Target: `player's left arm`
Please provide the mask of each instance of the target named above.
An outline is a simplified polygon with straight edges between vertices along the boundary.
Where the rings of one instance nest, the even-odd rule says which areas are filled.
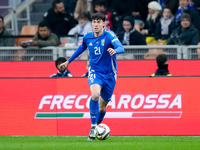
[[[113,48],[109,48],[107,51],[109,52],[111,56],[115,54],[124,53],[125,51],[121,43],[117,37],[113,32],[109,31],[110,32],[113,34],[110,34],[109,40],[110,38],[111,43],[113,46]]]

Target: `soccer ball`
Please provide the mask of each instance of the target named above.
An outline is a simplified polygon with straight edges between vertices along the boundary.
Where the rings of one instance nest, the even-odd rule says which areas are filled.
[[[96,135],[99,140],[103,140],[107,139],[110,135],[110,128],[105,124],[100,124],[96,127],[97,131],[97,135]]]

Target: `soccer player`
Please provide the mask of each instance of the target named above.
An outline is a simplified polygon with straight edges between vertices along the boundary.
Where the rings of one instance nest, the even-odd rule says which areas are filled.
[[[92,23],[93,31],[86,34],[83,38],[83,42],[69,59],[61,65],[67,68],[70,62],[72,61],[88,48],[90,57],[89,64],[90,64],[88,80],[89,85],[91,93],[90,107],[91,129],[88,137],[88,141],[95,140],[96,130],[96,125],[101,123],[105,115],[106,111],[106,107],[112,96],[116,82],[116,72],[117,68],[116,57],[115,53],[123,53],[124,49],[120,42],[114,33],[110,30],[104,29],[105,23],[105,15],[101,13],[95,13],[92,17]]]

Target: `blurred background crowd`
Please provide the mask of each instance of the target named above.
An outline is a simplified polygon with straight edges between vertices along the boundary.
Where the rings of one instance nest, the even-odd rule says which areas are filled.
[[[91,21],[91,15],[96,12],[100,12],[106,14],[106,24],[105,28],[113,30],[121,41],[123,45],[137,45],[156,44],[163,45],[161,44],[175,45],[197,45],[199,41],[200,25],[200,0],[127,0],[48,0],[44,1],[42,3],[47,5],[42,5],[46,12],[36,13],[33,12],[43,8],[39,5],[35,5],[33,9],[32,8],[33,13],[30,17],[31,25],[40,26],[41,22],[46,23],[46,26],[50,32],[54,33],[58,38],[61,43],[60,37],[64,37],[77,34],[82,35],[92,30]],[[2,14],[0,20],[2,23],[0,26],[0,35],[2,37],[4,28],[3,23],[3,16]],[[39,39],[45,39],[48,34],[43,37],[39,36]],[[38,45],[37,43],[32,44],[30,41],[27,45]],[[0,42],[0,46],[7,46],[4,43]],[[60,45],[56,41],[53,45]],[[38,44],[41,46],[49,46],[44,44],[45,45]],[[10,35],[8,32],[3,35]],[[16,3],[22,2],[19,0]],[[18,28],[20,33],[22,31]],[[14,42],[8,42],[9,44]],[[1,14],[3,13],[1,9]]]
[[[92,30],[91,16],[96,12],[100,12],[106,14],[106,23],[105,28],[114,31],[123,45],[126,46],[133,45],[137,46],[154,45],[177,45],[181,46],[188,45],[199,45],[200,25],[200,0],[28,0],[6,0],[4,1],[0,1],[0,47],[15,46],[20,46],[24,48],[35,46],[39,48],[53,46],[66,47],[77,46],[81,44],[83,35]],[[120,55],[120,59],[155,59],[156,55],[150,58],[148,52],[155,49],[143,49],[135,50],[128,54]],[[18,56],[7,59],[17,61],[22,60],[21,56],[25,54],[31,55],[40,52],[38,51],[27,51],[23,49],[14,52],[6,50],[0,50],[1,56],[4,56],[1,60],[7,60],[6,56],[12,54]],[[170,53],[177,53],[177,56],[169,59],[182,59],[182,56],[178,56],[180,52],[172,50],[171,48]],[[195,53],[194,60],[198,57],[196,53],[199,53],[200,49],[193,49],[190,51]],[[66,52],[69,58],[75,49],[68,49]],[[138,53],[138,57],[132,54],[133,52]],[[186,59],[190,58],[189,53],[186,57]],[[7,9],[5,9],[4,5],[8,5]],[[59,53],[58,56],[66,56]],[[34,60],[31,56],[28,60]],[[52,60],[57,60],[55,56]],[[157,53],[160,49],[156,49],[156,50]],[[24,6],[26,3],[29,5]]]

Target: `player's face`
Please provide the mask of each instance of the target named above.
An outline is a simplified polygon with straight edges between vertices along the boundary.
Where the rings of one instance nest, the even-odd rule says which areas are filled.
[[[131,28],[131,23],[128,21],[124,20],[123,23],[123,27],[126,32],[129,32]]]
[[[47,37],[50,33],[50,30],[46,27],[39,27],[39,33],[42,38],[43,38]]]
[[[189,27],[191,23],[190,22],[189,20],[185,19],[184,18],[181,22],[182,27],[185,28]]]
[[[92,20],[93,31],[96,33],[100,33],[104,27],[105,26],[105,22],[102,22],[104,21],[99,19],[97,20]]]
[[[188,0],[179,0],[179,3],[180,7],[184,8],[185,7],[188,5]]]

